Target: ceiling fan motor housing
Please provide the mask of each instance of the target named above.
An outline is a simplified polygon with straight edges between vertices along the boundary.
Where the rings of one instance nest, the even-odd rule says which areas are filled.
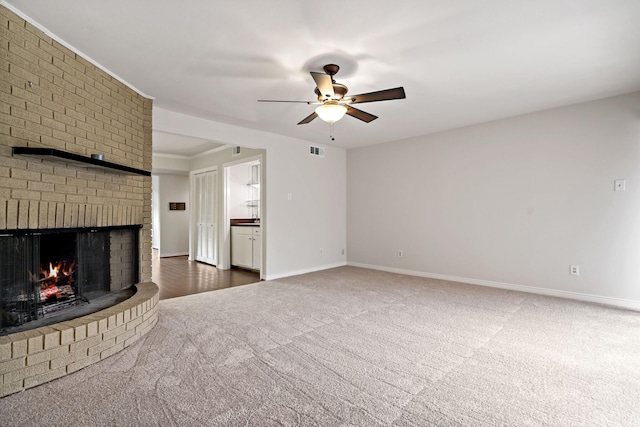
[[[317,99],[322,102],[330,100],[338,100],[338,101],[343,99],[344,95],[346,95],[348,91],[348,87],[342,84],[333,82],[334,96],[332,97],[327,97],[323,95],[317,87],[313,91],[318,95]]]

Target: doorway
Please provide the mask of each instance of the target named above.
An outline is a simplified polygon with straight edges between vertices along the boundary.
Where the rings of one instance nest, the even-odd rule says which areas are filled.
[[[221,248],[223,254],[224,268],[229,268],[233,265],[251,269],[260,272],[260,277],[264,278],[266,223],[263,207],[265,196],[263,156],[259,154],[223,164],[224,169],[224,189],[225,189],[223,210],[224,220],[220,227],[226,237]],[[250,239],[251,247],[243,247],[240,241],[244,238],[245,245]]]

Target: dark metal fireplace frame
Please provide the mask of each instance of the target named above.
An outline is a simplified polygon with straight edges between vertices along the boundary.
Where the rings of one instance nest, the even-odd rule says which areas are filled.
[[[74,235],[76,249],[75,253],[78,266],[84,266],[84,271],[80,267],[74,277],[74,288],[78,301],[69,304],[77,304],[82,300],[86,301],[85,292],[94,290],[91,286],[92,282],[110,284],[112,278],[109,271],[100,270],[93,264],[93,268],[90,260],[91,244],[95,239],[87,239],[88,234],[97,233],[96,237],[106,245],[105,252],[111,253],[110,239],[111,231],[140,230],[143,225],[68,228],[0,230],[0,239],[10,237],[25,238],[24,242],[16,242],[24,251],[19,254],[9,253],[11,248],[7,246],[2,249],[4,260],[0,260],[0,265],[9,271],[0,271],[0,288],[3,288],[3,279],[8,278],[4,286],[11,285],[11,278],[19,277],[21,272],[25,272],[24,281],[26,287],[28,272],[40,263],[40,238],[30,240],[32,236],[54,236],[58,234],[67,236]],[[0,312],[7,314],[9,306],[14,308],[18,307],[17,311],[20,315],[19,324],[27,323],[44,317],[47,313],[39,294],[34,288],[19,299],[7,300],[6,289],[0,289]],[[130,233],[129,241],[133,247],[135,256],[125,265],[130,268],[131,285],[138,283],[140,279],[140,265],[139,254],[140,232]],[[9,326],[4,320],[0,319],[0,329]]]

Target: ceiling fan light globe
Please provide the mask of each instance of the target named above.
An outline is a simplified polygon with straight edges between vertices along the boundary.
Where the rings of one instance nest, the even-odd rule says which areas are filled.
[[[347,112],[347,108],[345,106],[337,104],[323,104],[315,109],[316,114],[324,121],[330,124],[334,123],[342,118],[345,114]]]

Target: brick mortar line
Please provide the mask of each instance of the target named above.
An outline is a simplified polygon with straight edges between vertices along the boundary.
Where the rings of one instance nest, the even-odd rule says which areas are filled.
[[[71,373],[112,355],[128,347],[151,330],[158,320],[158,286],[151,282],[137,284],[138,291],[131,298],[117,305],[96,313],[54,325],[38,328],[33,330],[1,337],[0,343],[0,397],[41,384]],[[87,331],[91,326],[103,323],[104,330],[93,335]],[[77,337],[73,341],[62,343],[62,336],[72,330]],[[16,357],[7,357],[7,347],[11,348]],[[110,327],[108,319],[113,319]],[[77,333],[84,328],[85,332]],[[50,344],[46,345],[48,339]]]

